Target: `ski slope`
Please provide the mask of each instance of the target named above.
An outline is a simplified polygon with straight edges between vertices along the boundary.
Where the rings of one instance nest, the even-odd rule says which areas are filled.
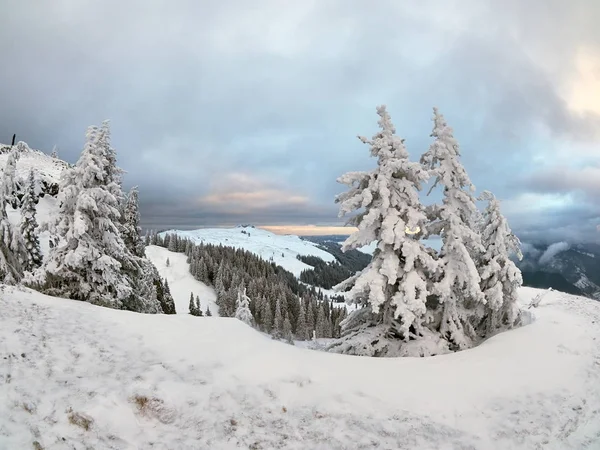
[[[48,297],[32,291],[7,287],[0,297],[0,396],[3,408],[0,418],[0,449],[238,449],[479,449],[600,449],[600,303],[552,291],[545,296],[530,325],[495,336],[473,350],[428,358],[370,359],[307,350],[274,341],[232,318],[150,315],[107,309],[80,302]],[[526,288],[520,290],[525,304],[540,291]]]
[[[199,296],[202,310],[204,314],[208,305],[214,317],[218,315],[218,306],[216,303],[216,294],[212,288],[197,280],[191,275],[185,254],[179,253],[171,252],[164,248],[156,246],[146,246],[146,256],[155,266],[162,277],[168,280],[170,290],[174,300],[177,314],[189,314],[189,308],[190,292]],[[169,267],[165,264],[169,258]]]
[[[265,260],[271,260],[292,273],[298,277],[303,270],[313,268],[297,259],[297,255],[307,255],[316,256],[328,262],[336,260],[333,255],[317,247],[315,243],[301,239],[297,236],[291,235],[278,235],[262,229],[250,227],[236,227],[234,228],[210,228],[187,231],[177,230],[169,230],[160,234],[177,234],[194,242],[226,246],[243,249],[253,253]]]

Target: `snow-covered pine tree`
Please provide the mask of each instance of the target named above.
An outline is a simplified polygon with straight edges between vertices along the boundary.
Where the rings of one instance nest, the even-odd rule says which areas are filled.
[[[23,275],[23,269],[22,264],[26,257],[27,252],[20,231],[12,225],[8,218],[6,208],[9,203],[14,204],[15,200],[16,184],[15,178],[17,161],[20,153],[18,145],[12,148],[8,156],[2,179],[2,184],[0,187],[0,281],[6,284],[11,284],[19,282]]]
[[[212,315],[211,311],[209,306],[207,306],[206,312],[206,316],[209,317],[213,316]]]
[[[340,217],[353,212],[359,213],[347,222],[359,228],[343,244],[343,251],[354,249],[376,242],[376,246],[371,263],[356,277],[348,297],[350,301],[369,308],[369,314],[361,314],[359,324],[381,325],[378,351],[364,346],[359,332],[356,336],[356,343],[348,342],[341,351],[353,352],[357,346],[365,349],[366,354],[386,354],[388,350],[385,341],[392,335],[408,341],[410,337],[418,338],[421,333],[426,311],[426,300],[429,293],[428,279],[436,267],[436,262],[426,248],[415,236],[406,233],[407,229],[424,228],[427,219],[418,194],[422,183],[428,179],[428,174],[419,163],[410,161],[402,139],[395,135],[396,130],[385,107],[380,105],[377,109],[381,131],[370,139],[359,137],[362,142],[370,145],[370,155],[377,158],[377,168],[367,172],[350,172],[340,177],[337,181],[350,187],[348,192],[336,196],[336,203],[340,203]]]
[[[268,299],[263,298],[262,302],[263,306],[263,309],[261,313],[262,319],[262,331],[266,333],[270,333],[273,328],[273,315],[270,303]]]
[[[124,221],[122,235],[124,242],[131,253],[136,256],[141,258],[145,257],[145,246],[141,234],[139,204],[139,196],[137,187],[133,187],[128,194],[124,210]]]
[[[429,225],[430,235],[436,233],[442,237],[442,246],[439,260],[441,273],[432,290],[441,305],[440,333],[452,343],[452,348],[461,349],[469,347],[477,336],[477,332],[472,325],[485,302],[485,298],[480,287],[480,276],[475,262],[484,250],[477,229],[478,212],[472,192],[476,190],[471,182],[465,169],[461,163],[458,143],[454,137],[452,128],[448,126],[443,116],[434,108],[432,136],[434,140],[429,149],[421,158],[421,162],[435,180],[429,192],[438,185],[443,187],[443,202],[432,209],[429,219],[434,222]]]
[[[288,314],[286,314],[286,315],[283,322],[282,332],[283,336],[286,340],[288,343],[293,344],[293,332],[291,322]]]
[[[321,303],[318,311],[316,333],[318,338],[329,338],[332,336],[328,335],[327,319],[325,315],[323,304]]]
[[[198,312],[198,316],[203,316],[204,314],[202,310],[201,305],[200,299],[198,295],[196,295],[196,308]]]
[[[157,272],[150,262],[136,257],[129,252],[120,235],[121,216],[119,209],[122,192],[119,177],[120,171],[115,164],[114,150],[110,146],[110,135],[107,122],[100,127],[88,127],[84,150],[75,166],[64,171],[61,178],[58,201],[60,205],[58,217],[52,227],[56,244],[49,252],[42,265],[25,283],[48,294],[81,300],[113,308],[152,313],[164,312],[154,283]]]
[[[190,296],[189,307],[189,314],[194,316],[198,316],[199,314],[198,306],[197,306],[193,292],[192,292]]]
[[[21,213],[21,232],[25,244],[26,252],[23,264],[24,270],[31,271],[41,265],[42,260],[39,240],[37,232],[36,210],[37,196],[35,189],[35,180],[33,170],[31,170],[29,176],[22,202]]]
[[[250,310],[250,299],[246,293],[246,288],[242,291],[238,291],[237,306],[235,313],[235,318],[245,323],[250,326],[253,326],[253,317]]]
[[[273,333],[272,331],[273,336],[277,338],[281,338],[283,334],[283,325],[284,321],[281,300],[281,298],[277,298],[275,309],[274,321],[273,326]]]
[[[305,308],[302,299],[300,299],[300,303],[299,312],[296,324],[296,338],[302,341],[309,340],[309,333],[306,321],[306,317]]]
[[[500,203],[490,191],[484,191],[478,199],[489,201],[483,216],[484,219],[481,234],[485,252],[481,260],[480,276],[481,280],[481,287],[486,300],[484,316],[486,321],[484,328],[485,335],[489,335],[502,326],[513,327],[518,315],[517,290],[523,283],[521,272],[510,258],[512,252],[522,259],[519,240],[510,229],[507,221],[500,211]]]

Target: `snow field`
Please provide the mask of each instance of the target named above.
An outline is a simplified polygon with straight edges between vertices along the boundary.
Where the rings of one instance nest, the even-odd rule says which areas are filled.
[[[214,317],[218,315],[218,306],[216,303],[216,294],[212,288],[197,280],[190,274],[186,254],[171,252],[164,248],[157,246],[146,246],[146,256],[155,266],[162,277],[168,280],[170,290],[174,300],[176,308],[177,314],[189,314],[189,307],[190,293],[193,292],[195,297],[197,294],[200,298],[201,308],[204,314],[208,305]],[[169,267],[165,266],[168,258],[170,263]]]
[[[327,262],[334,261],[334,256],[318,247],[313,242],[302,240],[298,236],[286,235],[277,235],[271,232],[257,228],[247,227],[238,227],[234,228],[210,228],[187,231],[175,230],[170,230],[160,234],[175,234],[189,239],[193,242],[227,246],[244,249],[257,255],[267,261],[271,260],[298,277],[303,270],[313,268],[297,259],[297,255],[306,255],[317,256]]]
[[[108,309],[80,302],[48,297],[29,290],[6,287],[0,299],[0,396],[7,408],[0,416],[0,449],[31,448],[35,440],[45,449],[134,449],[141,448],[170,449],[374,449],[596,449],[600,443],[600,306],[594,301],[551,291],[533,311],[536,319],[528,326],[494,336],[475,349],[429,358],[374,359],[316,352],[273,341],[233,318],[198,318],[183,314],[174,316],[148,315]],[[520,291],[523,303],[527,305],[540,290],[524,288]]]

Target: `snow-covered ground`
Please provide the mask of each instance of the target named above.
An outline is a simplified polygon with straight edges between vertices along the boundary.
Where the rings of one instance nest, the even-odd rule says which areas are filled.
[[[266,260],[271,260],[298,277],[302,271],[312,267],[297,259],[297,255],[308,255],[317,256],[327,262],[336,260],[333,255],[317,247],[315,243],[301,239],[297,236],[291,235],[278,235],[262,229],[249,227],[237,227],[233,228],[210,228],[187,231],[171,230],[164,232],[176,234],[188,238],[197,243],[218,244],[247,250]]]
[[[194,296],[199,295],[202,311],[206,312],[207,305],[214,316],[218,316],[218,305],[216,305],[216,294],[212,288],[197,280],[193,277],[189,271],[189,265],[184,254],[171,252],[164,248],[156,246],[148,246],[146,249],[146,256],[155,266],[162,277],[168,280],[170,290],[174,300],[176,308],[177,314],[189,314],[189,307],[190,293],[193,292]],[[169,258],[169,267],[165,264]]]
[[[533,324],[495,336],[473,350],[430,358],[370,359],[307,350],[274,341],[231,318],[149,315],[112,310],[80,302],[48,297],[28,290],[7,287],[0,297],[0,380],[0,449],[44,448],[48,449],[330,449],[600,449],[600,303],[556,292],[549,292],[536,310]],[[526,288],[520,290],[525,304],[540,291]]]
[[[16,175],[18,180],[24,180],[28,177],[30,170],[34,170],[35,175],[37,179],[41,179],[53,183],[58,183],[63,170],[68,167],[68,163],[37,150],[27,147],[19,154],[19,158],[17,162]],[[0,153],[0,173],[3,173],[8,157],[9,151]],[[0,148],[6,148],[5,144],[0,144]]]

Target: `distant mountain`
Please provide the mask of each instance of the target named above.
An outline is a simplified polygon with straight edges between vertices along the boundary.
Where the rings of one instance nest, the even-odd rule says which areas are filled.
[[[584,296],[600,301],[600,245],[593,243],[586,244],[562,245],[556,244],[546,248],[539,246],[525,246],[524,259],[517,263],[522,271],[525,286],[544,288],[550,287],[563,292]]]
[[[297,255],[316,256],[327,262],[335,261],[335,256],[319,247],[316,243],[305,240],[293,235],[278,235],[262,229],[246,225],[241,225],[233,228],[209,228],[193,230],[169,230],[162,232],[168,234],[177,234],[194,242],[226,246],[243,249],[253,253],[268,261],[271,261],[299,277],[301,272],[312,267],[299,260]]]
[[[566,243],[559,243],[552,246],[524,244],[524,259],[517,263],[522,272],[524,282],[524,286],[545,289],[551,287],[556,290],[575,295],[585,296],[600,301],[600,245],[593,243],[570,245]],[[345,236],[330,235],[326,236],[313,236],[305,238],[318,244],[335,255],[337,253],[326,247],[336,247],[346,238]],[[370,253],[371,245],[361,250],[366,253]]]

